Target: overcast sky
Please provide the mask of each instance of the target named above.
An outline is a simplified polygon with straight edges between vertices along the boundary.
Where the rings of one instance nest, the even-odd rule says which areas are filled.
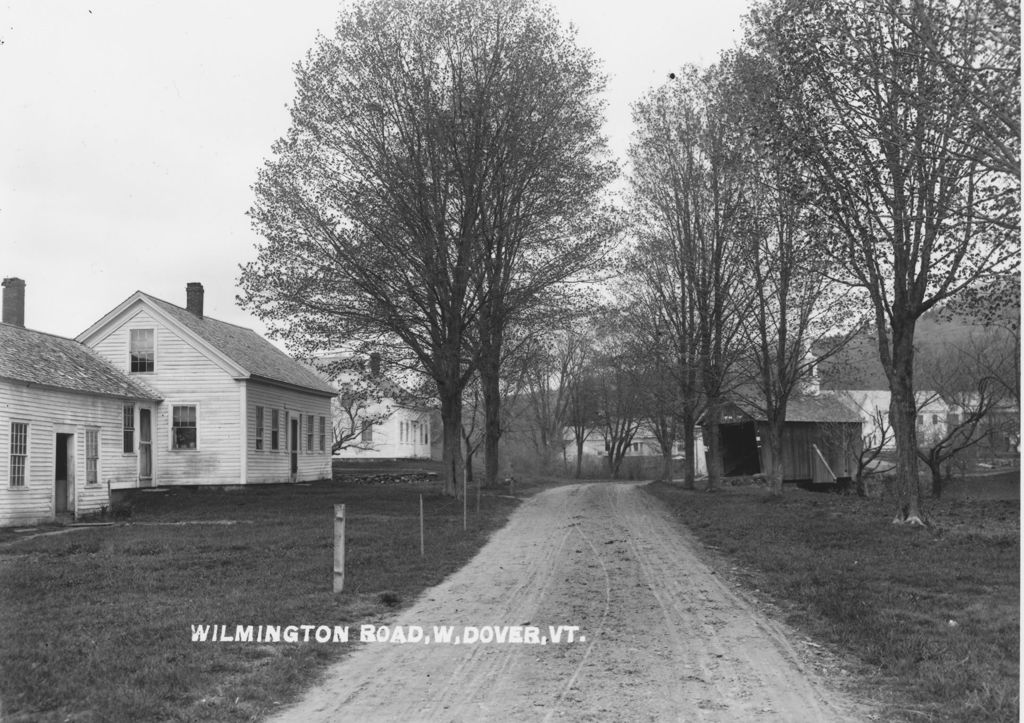
[[[138,289],[183,306],[187,281],[204,283],[206,315],[264,331],[264,326],[234,304],[239,264],[254,258],[256,237],[245,214],[252,201],[251,184],[273,141],[288,130],[287,106],[294,96],[293,65],[304,56],[319,31],[330,35],[341,3],[337,0],[246,1],[0,0],[0,277],[16,276],[26,280],[26,326],[73,338]],[[577,26],[580,44],[593,48],[610,77],[606,131],[616,155],[624,155],[631,130],[629,104],[684,63],[708,64],[737,39],[748,0],[605,1],[563,0],[554,3],[564,20]]]

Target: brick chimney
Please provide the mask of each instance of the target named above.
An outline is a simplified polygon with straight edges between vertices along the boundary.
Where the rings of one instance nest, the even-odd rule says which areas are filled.
[[[13,277],[2,279],[2,322],[24,328],[25,286],[25,280]]]
[[[197,282],[189,282],[186,287],[186,309],[199,318],[203,318],[204,294],[204,289],[201,283]]]

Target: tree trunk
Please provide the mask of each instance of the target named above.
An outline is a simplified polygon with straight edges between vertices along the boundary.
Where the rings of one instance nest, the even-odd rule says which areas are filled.
[[[667,482],[671,482],[673,478],[673,460],[672,449],[670,446],[667,450],[662,451],[663,455],[661,479]]]
[[[890,405],[890,418],[893,428],[896,444],[896,471],[895,487],[897,506],[894,522],[916,525],[924,524],[921,514],[919,496],[919,477],[916,432],[916,407],[911,386],[903,381],[908,377],[899,374],[894,380],[901,382],[892,384],[892,393]]]
[[[684,451],[683,488],[689,490],[693,490],[695,486],[695,470],[696,466],[695,451],[695,425],[694,414],[689,410],[684,410],[682,417]]]
[[[487,347],[486,358],[482,360],[480,368],[480,380],[483,393],[484,413],[484,460],[485,464],[484,483],[488,485],[497,485],[499,466],[499,442],[502,431],[500,421],[500,358],[500,339],[497,346]]]
[[[705,426],[707,433],[707,439],[708,457],[707,462],[708,474],[707,491],[714,491],[720,485],[722,476],[722,463],[720,447],[720,429],[719,420],[720,416],[718,404],[709,402],[706,416],[707,422]]]
[[[580,480],[582,469],[582,462],[584,441],[577,437],[576,442],[576,465],[575,478]]]
[[[783,456],[782,427],[784,423],[770,422],[766,427],[766,440],[770,453],[769,469],[765,470],[768,477],[770,494],[777,497],[783,494],[784,463]]]
[[[867,497],[867,485],[861,468],[858,468],[855,477],[855,488],[858,497],[865,498]]]
[[[461,423],[462,407],[461,394],[443,393],[442,386],[438,383],[441,406],[443,456],[442,459],[444,476],[443,481],[443,493],[453,497],[457,496],[462,470],[461,459],[462,437],[462,427]]]
[[[935,458],[930,457],[925,461],[931,473],[932,487],[932,497],[935,499],[941,499],[944,481],[941,468],[941,461]]]

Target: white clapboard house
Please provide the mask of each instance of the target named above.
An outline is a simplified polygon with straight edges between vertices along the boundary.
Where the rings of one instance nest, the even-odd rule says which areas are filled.
[[[114,367],[89,348],[74,340],[24,328],[24,281],[10,277],[3,281],[3,318],[0,331],[0,525],[31,524],[65,515],[78,515],[98,512],[109,503],[108,480],[130,487],[137,478],[137,459],[122,453],[124,410],[143,406],[154,407],[160,403],[159,395]]]
[[[52,518],[65,512],[78,516],[98,511],[109,502],[109,490],[176,485],[228,485],[306,481],[331,477],[331,400],[336,392],[313,371],[286,355],[253,331],[203,316],[203,286],[189,283],[185,309],[138,291],[73,341],[24,328],[24,282],[17,278],[4,280],[3,322],[0,326],[0,525],[23,524]]]
[[[140,403],[135,410],[125,410],[124,454],[136,457],[138,465],[137,486],[166,485],[222,485],[308,481],[331,477],[331,399],[337,392],[313,370],[288,356],[251,330],[203,315],[203,286],[195,282],[186,286],[185,308],[137,291],[76,338],[135,381],[140,381],[160,395],[159,404]],[[129,430],[136,442],[129,450]]]

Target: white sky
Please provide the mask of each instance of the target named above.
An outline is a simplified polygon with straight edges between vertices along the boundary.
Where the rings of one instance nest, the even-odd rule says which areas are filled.
[[[293,66],[311,46],[318,31],[330,35],[341,3],[337,0],[246,1],[42,0],[0,0],[0,277],[16,276],[26,280],[26,327],[73,338],[138,289],[183,306],[187,281],[204,283],[206,315],[264,331],[264,326],[234,304],[239,264],[254,258],[256,238],[245,213],[252,203],[251,185],[273,142],[288,129],[287,105],[294,99]],[[629,104],[684,63],[710,63],[740,36],[740,19],[750,0],[599,0],[560,0],[554,4],[564,19],[578,26],[580,44],[593,48],[610,76],[606,130],[614,153],[624,156],[631,130]]]

